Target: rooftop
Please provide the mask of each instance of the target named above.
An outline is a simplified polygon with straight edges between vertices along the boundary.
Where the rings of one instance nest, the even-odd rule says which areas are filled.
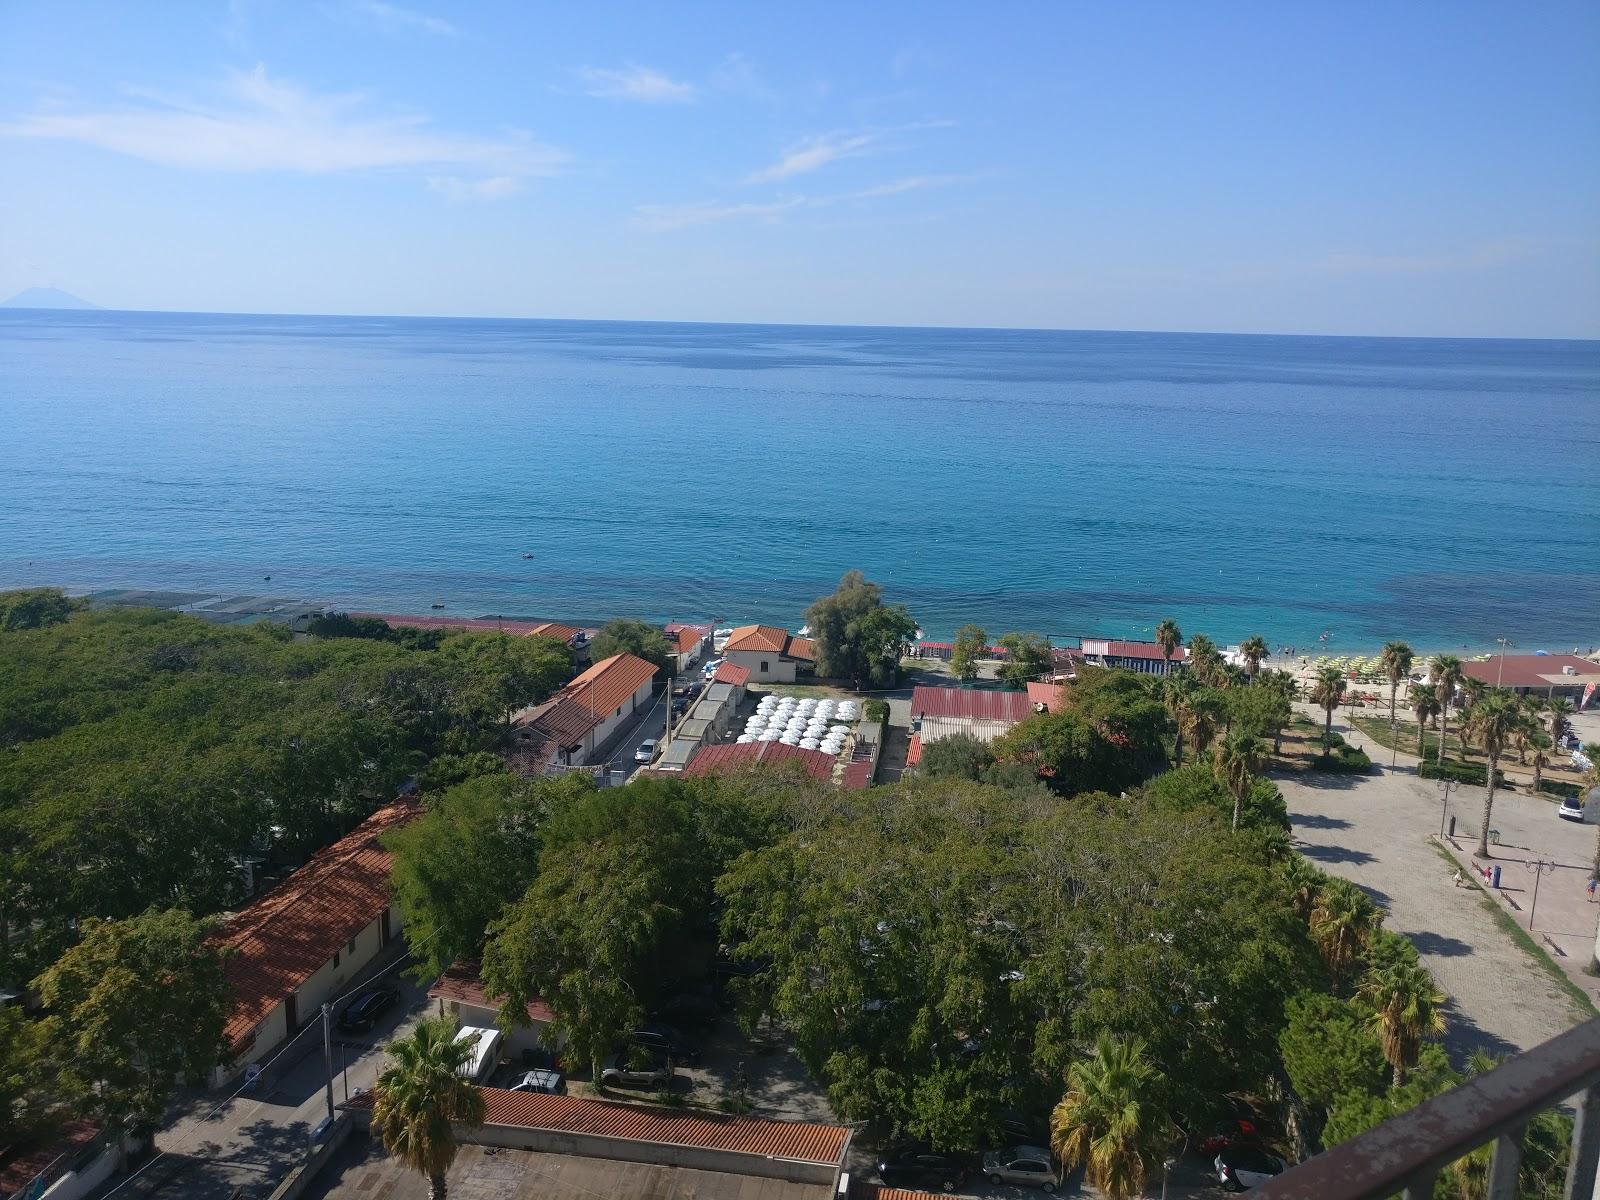
[[[1513,688],[1574,687],[1590,682],[1600,683],[1600,663],[1571,654],[1547,655],[1518,655],[1492,656],[1486,660],[1462,662],[1463,674],[1494,686]],[[1565,673],[1564,668],[1572,668],[1572,674]]]
[[[724,653],[735,652],[777,653],[782,656],[810,661],[815,659],[814,641],[807,639],[796,638],[777,626],[750,625],[737,628],[733,631],[724,647]]]
[[[1164,660],[1166,656],[1159,644],[1149,642],[1085,639],[1081,643],[1082,653],[1092,655],[1149,660]],[[1182,662],[1188,657],[1188,650],[1180,645],[1171,656],[1173,661]]]
[[[266,1016],[332,958],[333,954],[386,909],[390,901],[389,878],[392,855],[379,843],[382,835],[421,815],[421,806],[408,800],[379,810],[341,840],[321,850],[283,882],[243,910],[226,919],[211,939],[233,951],[224,967],[234,1003],[224,1034],[230,1046],[245,1043]]]
[[[724,661],[717,668],[712,678],[713,682],[730,684],[736,686],[744,686],[748,684],[750,676],[750,672],[748,668],[729,662]]]
[[[473,960],[459,960],[450,966],[428,990],[427,995],[430,999],[450,1000],[476,1007],[495,1009],[499,1007],[498,1002],[487,997],[481,977],[479,961]],[[527,1014],[531,1021],[544,1024],[554,1021],[554,1013],[542,999],[536,998],[527,1003]]]
[[[576,702],[602,718],[609,716],[656,674],[656,667],[647,661],[626,652],[601,660],[590,667],[567,684],[562,691],[562,696]]]
[[[1027,692],[966,689],[961,688],[916,686],[913,691],[910,710],[913,717],[952,717],[1019,722],[1031,714],[1033,709]]]
[[[688,776],[698,776],[741,769],[755,765],[791,761],[798,762],[808,776],[823,781],[831,781],[837,759],[823,752],[775,742],[750,742],[707,746],[695,755],[683,773]]]
[[[1042,705],[1053,712],[1060,706],[1062,683],[1056,682],[1030,681],[1027,685],[1027,697],[1031,706]]]

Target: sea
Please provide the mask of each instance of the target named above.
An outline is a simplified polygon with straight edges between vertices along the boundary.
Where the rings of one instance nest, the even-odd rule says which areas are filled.
[[[1400,636],[1423,648],[1568,649],[1600,643],[1600,342],[1432,339],[15,310],[0,312],[0,586],[136,587],[301,598],[349,609],[600,621],[611,616],[799,626],[806,605],[858,567],[937,639],[972,621],[988,631],[1147,639],[1163,617],[1226,645],[1253,633],[1302,652],[1360,652]]]

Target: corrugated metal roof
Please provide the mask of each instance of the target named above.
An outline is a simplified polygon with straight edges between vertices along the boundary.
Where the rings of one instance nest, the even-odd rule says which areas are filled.
[[[841,1165],[850,1133],[844,1127],[707,1113],[690,1113],[580,1097],[536,1094],[484,1087],[485,1125],[566,1132],[664,1145],[691,1147],[835,1166]]]
[[[1021,692],[919,686],[914,688],[910,709],[912,716],[943,716],[1019,722],[1032,712],[1031,703],[1027,693]]]
[[[452,1000],[482,1008],[498,1009],[499,1003],[486,996],[480,973],[480,964],[475,960],[458,960],[449,967],[430,988],[427,994],[430,999]],[[527,1004],[527,1012],[531,1021],[547,1024],[554,1020],[554,1013],[542,999],[535,998]]]
[[[869,1182],[852,1179],[849,1195],[850,1200],[944,1200],[943,1194],[911,1189],[897,1188]]]
[[[1027,685],[1027,695],[1030,705],[1042,705],[1054,712],[1060,707],[1061,701],[1062,684],[1057,682],[1029,681]]]
[[[821,751],[774,742],[752,742],[715,745],[704,748],[690,762],[683,774],[693,776],[743,769],[759,763],[766,764],[787,761],[797,761],[810,777],[831,782],[836,758]]]
[[[389,877],[392,855],[379,844],[381,835],[421,815],[421,806],[408,800],[379,810],[341,840],[323,849],[273,890],[224,922],[210,940],[233,951],[223,966],[234,1002],[224,1032],[230,1045],[241,1045],[277,1005],[295,992],[343,946],[384,911],[390,900]]]
[[[1159,644],[1133,641],[1085,639],[1082,643],[1082,653],[1114,657],[1161,661],[1166,658]],[[1179,646],[1172,654],[1172,662],[1183,662],[1188,656],[1187,648]]]

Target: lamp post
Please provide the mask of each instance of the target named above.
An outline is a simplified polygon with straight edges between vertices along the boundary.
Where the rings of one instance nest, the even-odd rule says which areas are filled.
[[[1501,648],[1501,653],[1498,659],[1497,672],[1497,680],[1496,685],[1497,689],[1502,686],[1504,658],[1506,649],[1514,644],[1510,639],[1503,636],[1496,639]]]
[[[1539,881],[1543,874],[1552,873],[1558,866],[1556,862],[1541,859],[1523,864],[1534,872],[1534,889],[1530,907],[1530,912],[1528,925],[1529,931],[1533,930],[1534,917],[1536,912]]]
[[[1442,798],[1440,838],[1444,838],[1445,833],[1448,802],[1452,781],[1447,778],[1444,782],[1444,790]]]

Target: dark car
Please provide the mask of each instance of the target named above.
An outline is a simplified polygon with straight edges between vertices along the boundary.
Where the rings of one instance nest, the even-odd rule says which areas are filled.
[[[379,1017],[399,999],[399,992],[397,988],[385,986],[372,989],[359,996],[344,1009],[337,1022],[340,1032],[365,1032],[371,1029]]]
[[[668,1088],[672,1085],[673,1071],[671,1062],[665,1055],[636,1047],[618,1053],[601,1071],[601,1083],[610,1086]]]
[[[662,1054],[679,1063],[693,1063],[698,1059],[699,1049],[687,1042],[679,1031],[669,1025],[657,1023],[639,1027],[630,1033],[630,1043]]]
[[[961,1186],[967,1175],[967,1167],[953,1155],[916,1148],[904,1148],[888,1152],[877,1162],[877,1173],[884,1184],[893,1187],[931,1188],[950,1192]]]

